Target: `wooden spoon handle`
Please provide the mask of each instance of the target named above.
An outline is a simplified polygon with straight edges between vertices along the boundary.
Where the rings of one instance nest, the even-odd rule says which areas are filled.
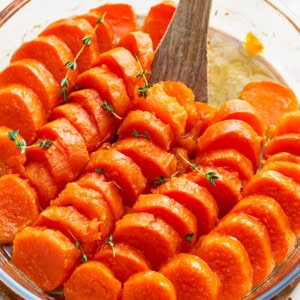
[[[192,89],[195,95],[197,101],[207,102],[207,34],[211,4],[211,0],[181,0],[179,3],[170,25],[166,33],[158,47],[155,53],[155,57],[152,66],[152,73],[150,83],[169,80],[181,81]]]

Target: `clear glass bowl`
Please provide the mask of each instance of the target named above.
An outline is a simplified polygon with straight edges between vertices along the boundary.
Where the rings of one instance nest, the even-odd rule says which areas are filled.
[[[280,80],[284,82],[292,88],[300,100],[300,21],[280,0],[213,0],[210,22],[211,28],[225,33],[243,43],[247,33],[251,32],[256,35],[263,44],[264,50],[260,57],[269,63],[279,76]],[[68,17],[86,12],[91,8],[99,6],[107,1],[95,0],[15,0],[3,10],[0,13],[0,71],[7,65],[14,50],[24,42],[32,39],[51,22],[60,18]],[[271,299],[290,284],[298,280],[300,273],[300,248],[298,239],[298,245],[285,262],[278,266],[267,280],[243,299],[258,299],[263,300]],[[6,285],[13,293],[25,299],[62,299],[61,293],[47,294],[40,290],[19,273],[10,262],[10,247],[0,247],[0,281]],[[145,1],[137,0],[110,0],[115,3],[122,2],[132,4],[138,15],[142,18],[152,5],[161,0],[149,0]]]

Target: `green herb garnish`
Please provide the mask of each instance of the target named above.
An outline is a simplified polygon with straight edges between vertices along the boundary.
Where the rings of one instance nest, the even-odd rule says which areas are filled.
[[[88,261],[88,258],[84,251],[82,247],[82,243],[79,239],[78,240],[75,236],[71,231],[70,229],[66,228],[66,230],[73,239],[74,239],[76,248],[78,248],[80,250],[81,254],[80,263],[84,263]]]
[[[26,141],[23,139],[18,140],[17,137],[19,134],[19,130],[14,130],[16,131],[10,130],[8,133],[9,139],[14,142],[15,142],[16,146],[16,148],[20,149],[20,153],[23,154],[25,153],[27,149],[37,148],[38,147],[42,148],[46,148],[50,147],[53,143],[51,140],[38,140],[37,142],[30,145],[27,145]]]
[[[113,237],[114,236],[110,235],[107,240],[106,243],[107,245],[111,246],[113,253],[113,257],[115,257],[115,243],[113,241]]]
[[[147,96],[148,89],[152,87],[153,85],[148,82],[147,77],[148,76],[152,74],[150,73],[143,69],[143,68],[140,62],[138,55],[138,50],[135,55],[135,58],[138,64],[141,71],[141,72],[136,75],[136,78],[143,78],[144,84],[144,86],[142,86],[138,87],[138,93],[139,97],[143,97],[146,98]]]
[[[192,163],[188,160],[179,152],[178,154],[187,164],[191,166],[191,168],[197,171],[203,175],[208,182],[214,186],[216,186],[215,179],[217,179],[219,178],[218,174],[214,171],[210,171],[206,173],[202,173],[201,169],[197,164],[193,163]]]
[[[184,240],[189,243],[190,243],[194,241],[194,233],[189,233],[185,235]]]
[[[145,139],[150,139],[150,136],[148,132],[146,131],[148,130],[144,130],[144,133],[141,133],[134,129],[132,132],[132,136],[136,137],[147,138]]]
[[[100,25],[104,20],[106,13],[104,13],[97,21],[95,26],[92,31],[88,36],[83,37],[82,41],[82,45],[78,52],[75,56],[73,61],[69,61],[65,63],[66,68],[67,66],[67,71],[65,77],[61,80],[60,84],[59,95],[61,95],[65,103],[68,99],[69,91],[68,92],[69,82],[68,78],[70,73],[70,72],[76,70],[77,68],[77,61],[80,56],[84,50],[85,48],[90,46],[92,42],[92,38],[95,33]]]
[[[105,109],[111,113],[111,115],[112,115],[117,118],[117,119],[122,120],[122,116],[121,118],[118,114],[116,114],[112,105],[111,105],[106,101],[105,100],[102,106],[101,104],[101,108]]]

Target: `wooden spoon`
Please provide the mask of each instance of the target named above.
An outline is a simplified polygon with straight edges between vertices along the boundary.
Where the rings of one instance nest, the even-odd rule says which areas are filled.
[[[192,89],[197,101],[207,102],[208,98],[207,87],[207,32],[208,28],[211,4],[211,0],[180,0],[173,18],[169,27],[166,33],[158,47],[155,53],[155,57],[152,66],[152,74],[150,80],[152,84],[159,81],[165,81],[170,80],[181,81]]]

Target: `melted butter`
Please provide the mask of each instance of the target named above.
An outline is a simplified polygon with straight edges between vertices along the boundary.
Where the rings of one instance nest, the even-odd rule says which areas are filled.
[[[282,79],[272,66],[266,62],[267,61],[260,56],[256,56],[252,57],[248,55],[243,43],[242,43],[222,32],[212,29],[210,29],[208,33],[208,102],[212,105],[218,107],[227,100],[232,99],[238,99],[242,88],[248,83],[252,81],[272,80],[277,82],[284,83]]]

